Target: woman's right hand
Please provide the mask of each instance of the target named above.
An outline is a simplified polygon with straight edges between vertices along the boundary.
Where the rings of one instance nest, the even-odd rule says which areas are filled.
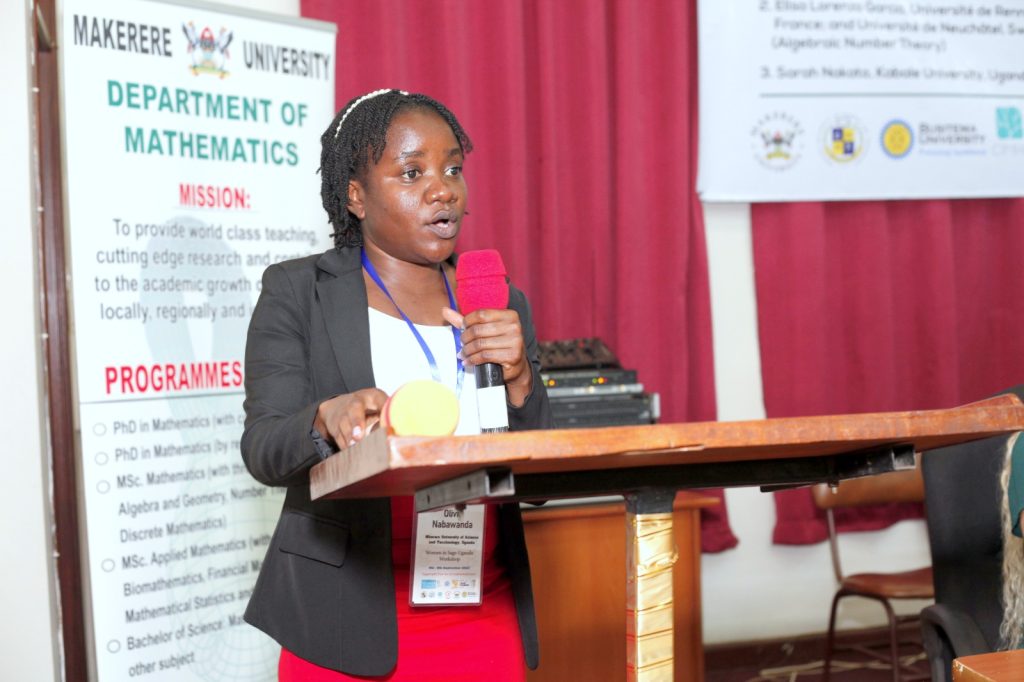
[[[322,436],[339,448],[344,448],[352,445],[361,440],[378,421],[382,407],[388,398],[387,394],[376,388],[367,388],[348,394],[339,395],[320,404],[313,425]]]

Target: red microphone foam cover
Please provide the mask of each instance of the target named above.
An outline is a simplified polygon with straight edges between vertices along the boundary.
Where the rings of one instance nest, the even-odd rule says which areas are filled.
[[[506,270],[500,255],[495,249],[466,251],[459,256],[456,267],[456,296],[460,311],[463,315],[467,315],[479,309],[503,309],[508,307],[509,291],[506,276]]]

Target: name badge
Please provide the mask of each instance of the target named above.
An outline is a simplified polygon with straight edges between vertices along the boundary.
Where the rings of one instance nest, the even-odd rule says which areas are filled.
[[[484,544],[485,505],[468,505],[460,510],[452,506],[433,512],[418,513],[415,517],[413,537],[410,606],[462,605],[479,605],[482,601],[482,571]]]

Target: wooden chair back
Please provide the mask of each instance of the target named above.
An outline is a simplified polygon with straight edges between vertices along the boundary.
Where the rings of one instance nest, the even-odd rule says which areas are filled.
[[[833,509],[846,508],[896,502],[924,502],[924,484],[921,467],[920,453],[916,458],[915,469],[844,480],[837,485],[819,484],[812,487],[812,496],[817,507],[826,511],[829,536],[830,550],[834,573],[838,583],[844,581],[839,552]]]

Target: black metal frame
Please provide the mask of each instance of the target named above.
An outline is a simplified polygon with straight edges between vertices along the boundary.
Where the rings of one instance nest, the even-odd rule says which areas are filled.
[[[915,468],[914,445],[893,444],[868,449],[818,456],[735,461],[513,475],[508,468],[489,468],[424,488],[416,493],[416,511],[426,511],[454,504],[542,500],[622,494],[629,498],[645,500],[639,504],[660,506],[656,500],[674,497],[675,491],[695,488],[760,486],[763,492],[818,483],[837,484],[840,480]],[[492,493],[486,491],[496,481],[501,481],[500,490]]]

